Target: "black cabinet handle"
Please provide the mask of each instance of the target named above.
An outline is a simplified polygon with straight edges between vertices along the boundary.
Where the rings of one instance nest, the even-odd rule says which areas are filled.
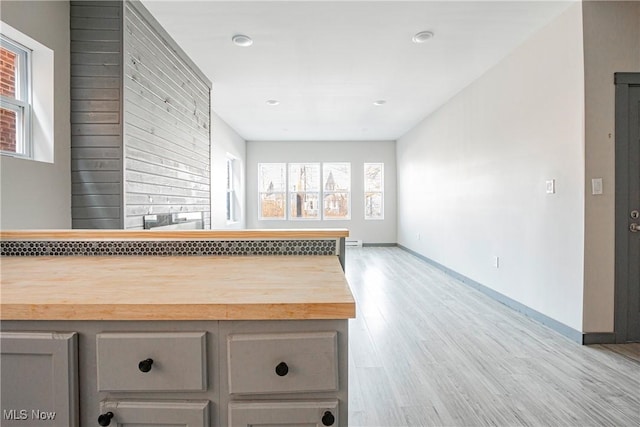
[[[331,426],[334,424],[335,420],[335,418],[333,414],[329,411],[325,411],[321,421],[324,426]]]
[[[289,370],[288,366],[285,362],[281,362],[276,366],[275,371],[277,375],[282,377],[287,375],[287,374]]]
[[[107,412],[104,414],[99,415],[98,420],[98,424],[101,426],[109,426],[114,415],[112,412]]]
[[[146,373],[150,371],[152,367],[153,363],[153,359],[149,358],[148,359],[141,361],[140,361],[138,366],[140,371]]]

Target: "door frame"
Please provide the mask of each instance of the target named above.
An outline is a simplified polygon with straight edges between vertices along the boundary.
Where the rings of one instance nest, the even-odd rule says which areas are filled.
[[[629,98],[630,86],[640,85],[640,73],[614,73],[615,95],[615,276],[614,331],[616,343],[627,343],[628,327],[628,297],[630,283],[629,272],[629,239],[628,218],[631,207],[629,203],[629,187],[630,171],[628,154],[630,146],[629,125]]]

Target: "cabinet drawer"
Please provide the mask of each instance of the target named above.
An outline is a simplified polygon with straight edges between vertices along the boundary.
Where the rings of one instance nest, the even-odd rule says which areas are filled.
[[[337,349],[337,331],[326,332],[263,334],[233,334],[228,336],[227,345],[229,393],[234,394],[311,392],[316,391],[336,391],[338,386]]]
[[[110,421],[109,425],[116,427],[133,425],[138,426],[170,426],[178,425],[186,427],[210,427],[209,416],[209,401],[146,401],[124,400],[109,400],[100,402],[100,414],[96,416],[96,422],[100,416],[106,424],[105,418]]]
[[[102,333],[97,335],[97,382],[99,391],[202,391],[207,389],[206,351],[206,332],[192,332],[158,333]]]
[[[338,402],[334,400],[326,401],[275,401],[231,402],[229,406],[229,427],[287,426],[307,426],[312,427],[339,426],[338,413]]]

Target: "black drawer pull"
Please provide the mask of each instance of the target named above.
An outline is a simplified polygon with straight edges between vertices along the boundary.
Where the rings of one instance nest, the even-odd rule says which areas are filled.
[[[141,361],[140,361],[138,366],[140,371],[146,373],[150,371],[152,367],[153,363],[153,359],[149,358],[148,359]]]
[[[326,411],[323,416],[322,419],[322,424],[325,426],[331,426],[333,425],[335,421],[335,417],[334,416],[330,411]]]
[[[98,424],[101,426],[109,426],[114,415],[112,412],[107,412],[104,414],[99,415],[98,420]]]
[[[277,375],[282,377],[287,375],[289,371],[288,365],[284,362],[281,362],[276,366],[275,371]]]

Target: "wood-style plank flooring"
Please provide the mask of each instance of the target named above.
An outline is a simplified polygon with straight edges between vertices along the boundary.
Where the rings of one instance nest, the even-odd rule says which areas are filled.
[[[640,344],[582,346],[464,285],[425,262],[398,248],[347,248],[346,258],[347,276],[357,302],[357,318],[350,321],[349,426],[640,426]]]

